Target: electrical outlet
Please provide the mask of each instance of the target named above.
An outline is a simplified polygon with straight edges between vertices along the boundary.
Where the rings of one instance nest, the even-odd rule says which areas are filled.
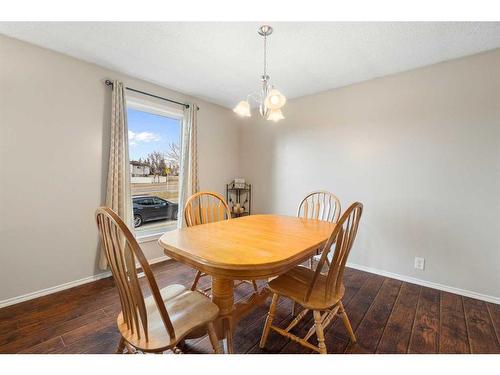
[[[415,257],[414,263],[414,267],[415,269],[424,270],[425,264],[425,259],[420,257]]]

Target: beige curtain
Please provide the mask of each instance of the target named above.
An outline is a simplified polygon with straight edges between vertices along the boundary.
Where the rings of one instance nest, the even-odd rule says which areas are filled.
[[[182,128],[180,178],[179,210],[178,217],[178,227],[181,228],[185,226],[183,210],[186,200],[193,194],[199,191],[198,178],[197,131],[197,105],[192,103],[184,112]]]
[[[125,93],[125,88],[122,82],[114,80],[112,92],[111,121],[111,136],[107,183],[106,201],[105,205],[117,213],[128,226],[133,230],[132,220],[133,216],[132,211],[128,147],[128,132],[126,112]],[[101,251],[99,265],[102,270],[107,269],[108,266],[106,257],[103,251]]]

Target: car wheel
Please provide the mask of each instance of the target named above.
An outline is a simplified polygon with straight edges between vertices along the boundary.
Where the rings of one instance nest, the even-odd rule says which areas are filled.
[[[143,222],[142,219],[143,218],[139,215],[134,215],[134,227],[136,228],[141,226]]]

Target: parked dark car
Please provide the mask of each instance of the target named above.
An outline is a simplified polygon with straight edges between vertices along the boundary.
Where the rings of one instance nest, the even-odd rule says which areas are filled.
[[[178,204],[155,196],[135,196],[133,199],[134,227],[140,227],[144,222],[158,220],[177,220],[178,214]]]

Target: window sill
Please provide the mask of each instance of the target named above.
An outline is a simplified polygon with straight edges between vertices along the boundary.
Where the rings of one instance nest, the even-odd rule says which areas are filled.
[[[140,237],[136,237],[137,243],[140,244],[148,242],[153,242],[151,241],[157,240],[164,234],[162,233],[158,233],[158,234],[142,236]]]
[[[150,242],[157,240],[164,234],[167,232],[177,229],[176,227],[174,228],[168,228],[165,230],[161,232],[157,233],[142,235],[139,234],[138,236],[136,233],[136,239],[139,244]]]

